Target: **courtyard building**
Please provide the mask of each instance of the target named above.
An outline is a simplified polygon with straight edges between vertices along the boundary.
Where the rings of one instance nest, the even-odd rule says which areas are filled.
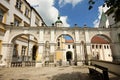
[[[34,27],[47,27],[42,18],[34,8],[30,6],[30,4],[25,0],[2,0],[0,3],[0,58],[1,58],[3,54],[1,53],[2,47],[2,43],[4,43],[3,38],[4,40],[4,35],[6,31],[6,28],[5,30],[4,26],[11,25],[10,27],[12,28],[13,26],[16,27],[21,27],[25,28]],[[12,61],[16,62],[17,61],[21,61],[36,60],[37,50],[37,42],[36,38],[32,35],[25,34],[21,34],[19,35],[12,41],[13,45]],[[15,32],[14,34],[16,34]],[[29,54],[30,53],[32,54]]]
[[[47,27],[45,23],[42,18],[34,8],[30,6],[30,4],[25,0],[2,0],[0,3],[0,21],[1,19],[0,26],[0,50],[1,64],[3,64],[6,66],[10,66],[11,61],[12,62],[18,62],[33,61],[35,62],[37,67],[42,66],[46,64],[63,65],[82,65],[89,62],[91,60],[97,60],[110,61],[110,62],[114,61],[118,61],[120,60],[119,49],[120,45],[116,43],[120,37],[120,35],[118,36],[120,29],[116,30],[115,32],[116,28],[107,28],[103,27],[95,28],[89,28],[86,26],[82,28],[76,27],[78,26],[72,27],[65,27],[59,16],[57,21],[51,27]],[[114,37],[117,35],[118,37]]]

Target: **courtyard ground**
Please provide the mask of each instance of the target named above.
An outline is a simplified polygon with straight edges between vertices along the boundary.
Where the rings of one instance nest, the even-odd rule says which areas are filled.
[[[0,80],[92,80],[88,73],[89,73],[88,67],[86,66],[80,66],[82,67],[76,66],[67,66],[65,67],[44,67],[38,68],[32,67],[16,68],[0,68]],[[110,74],[111,78],[110,80],[119,80],[118,78],[112,75],[111,76]]]

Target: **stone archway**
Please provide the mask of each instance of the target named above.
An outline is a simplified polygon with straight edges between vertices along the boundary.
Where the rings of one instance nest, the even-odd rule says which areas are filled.
[[[50,54],[53,55],[54,55],[54,62],[56,62],[61,59],[64,61],[66,61],[66,51],[70,51],[72,52],[71,56],[73,57],[69,59],[71,59],[75,60],[76,64],[78,60],[79,61],[82,60],[83,56],[85,56],[84,53],[89,54],[91,54],[90,48],[91,44],[90,46],[91,42],[90,44],[91,39],[93,36],[101,33],[106,35],[110,37],[110,31],[107,29],[103,29],[81,28],[76,28],[78,27],[72,28],[66,28],[62,27],[60,28],[52,27],[46,28],[48,27],[42,28],[44,27],[32,27],[28,28],[27,26],[27,28],[19,27],[12,27],[12,29],[8,27],[7,28],[6,32],[5,34],[3,46],[2,50],[3,56],[2,60],[6,62],[7,56],[9,54],[11,58],[12,51],[11,47],[13,47],[12,40],[13,40],[18,36],[22,34],[30,34],[32,35],[37,39],[38,43],[39,44],[37,44],[39,48],[38,47],[38,52],[41,53],[37,56],[42,60],[37,60],[40,61],[44,61],[43,57],[45,49],[45,41],[49,41],[50,47]],[[69,50],[65,50],[66,48],[64,49],[61,45],[61,49],[57,49],[58,44],[57,43],[58,37],[62,35],[62,34],[65,35],[70,35],[73,40],[74,49],[73,50],[67,49]],[[84,41],[84,45],[82,42],[80,41]],[[58,53],[58,55],[55,54]],[[25,48],[24,46],[23,48]],[[64,45],[64,42],[63,43]],[[35,51],[36,53],[36,50]],[[57,56],[59,57],[56,57]]]
[[[75,51],[74,48],[75,50],[74,46],[75,48],[74,42],[74,38],[69,34],[60,34],[57,38],[56,43],[57,41],[56,50],[56,59],[57,61],[62,60],[64,62],[68,61],[66,59],[66,51],[69,51],[73,53],[73,56],[72,54],[71,59],[73,59],[74,51]]]
[[[36,60],[36,57],[37,47],[34,45],[38,43],[38,41],[33,35],[29,34],[20,34],[16,36],[14,36],[14,37],[11,41],[12,46],[13,44],[13,52],[11,52],[12,56],[12,61],[16,61],[14,62],[21,61],[27,61]]]

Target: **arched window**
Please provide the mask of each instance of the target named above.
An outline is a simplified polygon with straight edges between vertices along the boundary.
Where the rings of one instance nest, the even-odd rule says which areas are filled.
[[[58,47],[60,47],[60,39],[58,39]]]

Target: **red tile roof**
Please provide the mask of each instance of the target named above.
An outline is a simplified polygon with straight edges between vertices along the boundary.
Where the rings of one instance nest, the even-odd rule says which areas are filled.
[[[92,38],[91,43],[102,44],[109,44],[109,41],[104,39],[104,38],[97,36],[96,36]]]
[[[66,43],[73,43],[75,41],[71,40],[65,40]]]

